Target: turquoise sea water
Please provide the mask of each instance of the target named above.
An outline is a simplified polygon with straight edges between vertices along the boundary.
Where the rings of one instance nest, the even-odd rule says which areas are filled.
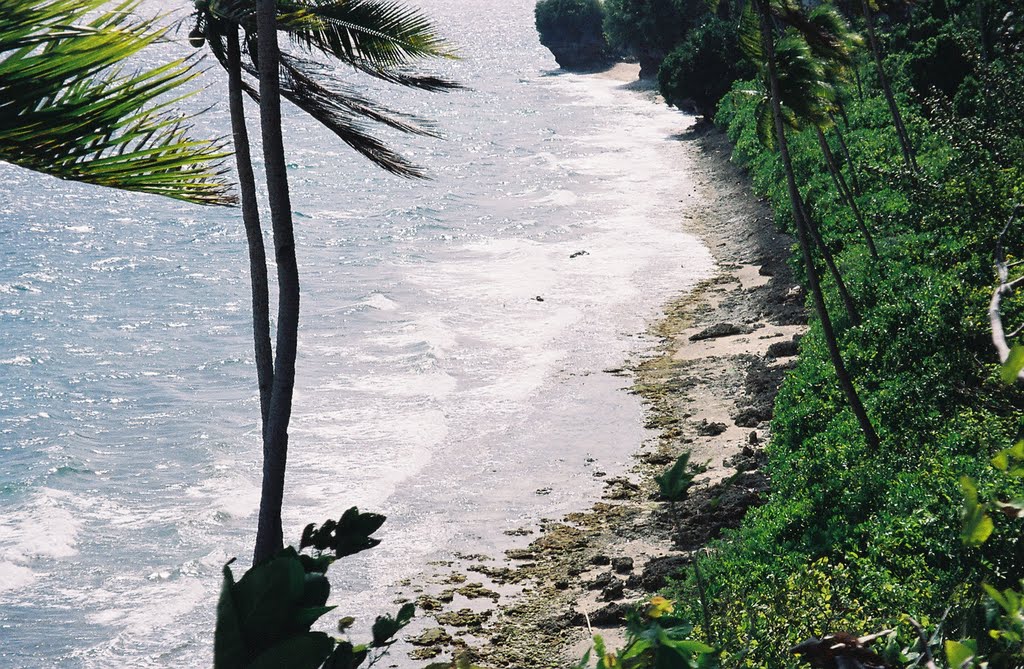
[[[586,505],[601,492],[593,470],[621,471],[644,436],[640,407],[619,378],[602,372],[647,345],[638,335],[666,301],[710,271],[710,256],[697,240],[681,232],[676,211],[688,178],[679,168],[677,134],[693,121],[607,79],[561,73],[532,30],[532,0],[417,2],[457,44],[463,60],[435,64],[435,70],[464,82],[469,90],[440,96],[371,86],[371,93],[393,105],[436,120],[444,141],[388,136],[433,174],[430,182],[401,181],[372,168],[326,132],[286,109],[286,131],[303,288],[303,312],[285,519],[288,536],[353,504],[389,515],[373,558],[348,562],[334,587],[346,613],[368,618],[390,603],[392,584],[455,552],[499,554],[509,541],[501,532]],[[258,501],[259,447],[248,307],[247,256],[238,211],[203,209],[147,197],[69,184],[0,165],[0,668],[209,666],[214,603],[223,562],[250,554]],[[222,77],[211,70],[193,109],[214,105],[196,121],[203,132],[225,134],[228,125]],[[187,51],[187,46],[168,44],[150,58]]]

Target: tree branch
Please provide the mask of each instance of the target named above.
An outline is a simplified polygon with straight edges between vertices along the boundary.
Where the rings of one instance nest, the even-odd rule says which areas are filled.
[[[996,252],[996,270],[999,282],[993,293],[989,308],[989,317],[993,343],[997,350],[1001,364],[1006,362],[1010,357],[1011,348],[1008,339],[1019,334],[1020,329],[1007,336],[1002,322],[1001,305],[1002,298],[1013,294],[1024,282],[1024,276],[1009,280],[1009,266],[1006,261],[1003,246],[1003,239],[1013,223],[1024,210],[1024,205],[1016,205],[1009,220],[1001,231],[997,239]],[[1024,379],[1024,369],[1018,373],[1018,378]]]

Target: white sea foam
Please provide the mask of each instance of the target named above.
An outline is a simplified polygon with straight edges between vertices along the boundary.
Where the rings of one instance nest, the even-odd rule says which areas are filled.
[[[32,496],[28,503],[12,510],[0,519],[0,558],[18,563],[40,558],[59,559],[68,558],[77,554],[77,540],[83,522],[73,511],[72,495],[66,492],[43,488]]]
[[[384,295],[379,293],[374,293],[362,303],[380,311],[394,311],[398,306],[398,304]]]
[[[36,573],[30,568],[17,563],[0,560],[0,593],[7,591],[16,591],[25,588],[35,581],[37,577]]]

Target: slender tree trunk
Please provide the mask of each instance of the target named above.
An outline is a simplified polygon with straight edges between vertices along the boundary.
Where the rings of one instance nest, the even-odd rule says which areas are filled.
[[[281,103],[279,73],[280,54],[277,40],[275,0],[256,0],[260,94],[260,112],[268,194],[272,221],[279,294],[276,354],[274,375],[264,447],[263,480],[254,563],[264,562],[284,547],[281,517],[288,443],[288,431],[294,387],[300,296],[292,217],[281,125]]]
[[[845,105],[840,96],[837,95],[835,101],[836,107],[843,121],[844,127],[849,131],[850,123],[848,113]],[[835,115],[832,113],[828,114],[833,123],[835,123]]]
[[[826,344],[841,387],[854,414],[864,434],[869,450],[879,449],[879,440],[843,362],[831,320],[826,308],[820,284],[814,264],[799,195],[788,150],[781,111],[779,85],[775,62],[774,43],[767,4],[767,0],[757,0],[760,18],[761,38],[766,60],[775,133],[786,177],[788,190],[810,290]]]
[[[855,304],[847,289],[845,282],[830,250],[821,237],[819,228],[809,213],[807,204],[801,199],[800,205],[804,228],[809,232],[811,237],[822,256],[829,271],[835,283],[851,325],[860,325],[860,317]]]
[[[266,433],[273,380],[273,358],[270,329],[268,276],[264,242],[260,221],[253,168],[244,108],[238,27],[233,25],[227,33],[227,47],[229,102],[236,162],[240,187],[242,215],[248,242],[253,322],[254,347],[261,408],[261,435]]]
[[[844,156],[847,165],[849,170],[854,194],[858,196],[862,195],[862,190],[857,173],[856,165],[853,160],[844,136],[838,125],[834,125],[835,132]]]
[[[864,15],[870,47],[872,53],[880,83],[891,114],[905,163],[908,169],[917,173],[918,167],[912,146],[890,85],[884,70],[881,55],[876,37],[871,10],[867,0],[861,0],[862,10]]]
[[[823,153],[827,167],[839,194],[853,213],[858,227],[862,234],[873,258],[877,260],[878,255],[873,238],[865,223],[861,212],[840,170],[834,155],[820,127],[815,126],[815,129],[820,147]]]

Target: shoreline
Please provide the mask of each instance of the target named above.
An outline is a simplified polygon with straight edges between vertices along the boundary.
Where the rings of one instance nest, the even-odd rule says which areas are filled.
[[[575,665],[589,646],[590,625],[612,645],[628,606],[664,586],[665,576],[688,565],[691,555],[726,528],[737,526],[747,508],[757,504],[769,485],[759,470],[774,397],[806,322],[802,295],[786,262],[793,240],[776,232],[767,207],[752,195],[748,178],[728,160],[731,148],[723,133],[699,123],[675,138],[684,147],[687,170],[692,170],[691,192],[678,194],[683,201],[694,198],[679,221],[683,230],[700,238],[717,263],[713,275],[668,304],[645,333],[659,341],[652,351],[605,373],[633,377],[629,392],[639,395],[645,407],[645,424],[658,434],[635,448],[629,475],[607,479],[602,499],[586,510],[540,524],[537,537],[525,548],[506,551],[504,563],[481,556],[462,556],[442,591],[432,587],[417,599],[424,618],[433,617],[422,632],[407,639],[415,648],[408,655],[418,660],[464,655],[482,667],[561,667]],[[672,525],[652,479],[687,450],[693,463],[707,467],[696,479],[690,498],[680,505],[683,533],[672,543]],[[620,64],[594,76],[632,83],[640,66]],[[450,667],[450,659],[427,667]]]

